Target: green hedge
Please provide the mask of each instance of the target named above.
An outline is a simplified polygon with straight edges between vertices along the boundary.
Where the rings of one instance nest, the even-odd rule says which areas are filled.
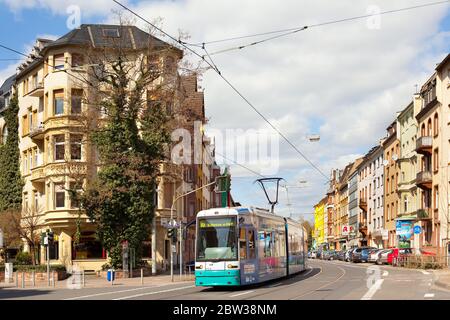
[[[37,266],[29,265],[13,265],[13,267],[14,271],[25,272],[29,272],[33,271],[38,272],[46,272],[47,270],[47,266],[45,265],[35,265]],[[66,271],[66,269],[64,265],[50,265],[50,270],[53,271]]]

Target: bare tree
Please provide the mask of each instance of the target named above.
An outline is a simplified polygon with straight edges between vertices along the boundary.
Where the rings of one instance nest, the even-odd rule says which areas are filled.
[[[18,210],[10,210],[5,213],[5,215],[10,222],[13,233],[17,234],[22,240],[26,242],[29,248],[31,254],[32,264],[36,266],[36,258],[35,256],[37,247],[40,241],[40,236],[39,232],[42,226],[42,214],[40,208],[26,207],[22,211]]]

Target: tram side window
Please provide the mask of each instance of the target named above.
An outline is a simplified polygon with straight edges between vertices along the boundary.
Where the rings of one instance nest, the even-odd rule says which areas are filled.
[[[266,257],[270,257],[274,256],[274,251],[273,253],[274,248],[273,247],[274,241],[273,237],[275,234],[275,232],[270,232],[266,231],[264,237],[264,256]]]
[[[247,259],[247,255],[246,234],[246,229],[244,228],[240,228],[239,237],[240,258],[242,260],[243,260]]]
[[[256,250],[255,237],[254,230],[248,230],[248,237],[249,255],[249,259],[255,259],[256,257]]]

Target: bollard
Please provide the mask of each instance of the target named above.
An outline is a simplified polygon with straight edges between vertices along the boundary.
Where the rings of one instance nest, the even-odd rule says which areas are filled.
[[[16,271],[15,279],[15,283],[16,287],[19,287],[18,278],[18,271]]]
[[[85,272],[83,269],[82,274],[82,286],[85,287]]]
[[[25,274],[26,273],[22,272],[21,287],[24,288],[25,288]]]
[[[52,286],[55,287],[55,272],[53,269],[52,274]]]
[[[35,287],[35,271],[32,271],[32,287]]]
[[[141,285],[145,284],[144,283],[143,274],[143,270],[141,267]]]

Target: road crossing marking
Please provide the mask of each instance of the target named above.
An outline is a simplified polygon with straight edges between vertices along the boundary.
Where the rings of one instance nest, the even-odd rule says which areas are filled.
[[[100,296],[105,295],[109,295],[118,293],[122,293],[136,291],[148,289],[161,287],[166,285],[157,285],[159,286],[154,286],[142,287],[124,290],[111,291],[98,293],[94,294],[87,295],[69,298],[63,299],[66,300],[74,300],[88,298]]]
[[[388,271],[384,271],[383,274],[383,276],[388,276],[389,274],[389,272]]]
[[[384,279],[378,279],[370,288],[367,292],[361,299],[362,300],[370,300],[376,292],[376,291],[380,289],[381,286],[384,281]]]
[[[254,292],[254,290],[249,291],[245,292],[232,295],[229,297],[235,297],[247,294]]]
[[[424,270],[421,270],[421,272],[425,275],[429,275],[430,273]]]
[[[435,294],[433,293],[426,293],[424,296],[424,298],[434,298]]]
[[[140,297],[148,295],[152,295],[157,294],[171,292],[186,289],[195,287],[195,285],[190,285],[192,286],[188,286],[170,289],[153,292],[138,294],[135,295],[118,298],[112,299],[113,300],[121,300],[130,299],[138,297]]]

